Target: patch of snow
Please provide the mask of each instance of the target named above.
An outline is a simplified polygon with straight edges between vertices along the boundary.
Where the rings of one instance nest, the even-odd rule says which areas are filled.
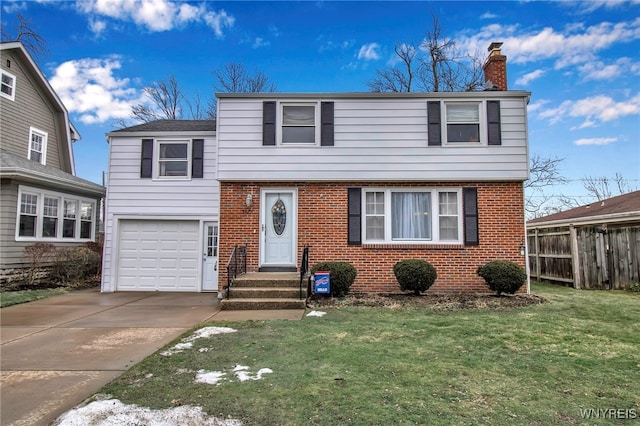
[[[101,401],[94,401],[84,406],[75,408],[60,416],[53,425],[60,426],[110,426],[133,425],[180,426],[242,426],[242,421],[234,419],[224,420],[205,414],[200,407],[182,406],[169,409],[155,410],[130,404],[125,404],[115,398]]]
[[[207,352],[211,349],[210,348],[206,348],[207,347],[203,348],[200,348],[198,351],[202,353]]]
[[[210,372],[205,370],[199,370],[196,375],[194,382],[197,383],[214,384],[218,384],[227,373],[215,371]]]
[[[269,374],[274,372],[270,369],[268,368],[264,368],[262,369],[261,369],[254,375],[245,371],[235,371],[235,374],[239,381],[242,382],[249,380],[261,380],[263,374]]]
[[[325,313],[327,312],[319,311],[315,311],[315,310],[310,312],[305,316],[310,317],[322,317],[327,314]]]
[[[249,370],[249,367],[247,366],[243,366],[238,364],[233,370],[235,372],[240,371],[244,371]]]
[[[237,332],[237,330],[227,327],[212,327],[204,327],[195,331],[193,334],[182,339],[181,342],[166,350],[160,353],[160,355],[167,356],[171,356],[175,354],[194,347],[192,342],[200,338],[208,338],[219,334],[223,334]],[[203,352],[202,350],[199,351]]]

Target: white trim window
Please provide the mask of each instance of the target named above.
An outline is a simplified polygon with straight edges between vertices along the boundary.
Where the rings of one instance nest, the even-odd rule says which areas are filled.
[[[75,197],[65,194],[24,186],[20,186],[18,192],[18,200],[16,233],[15,237],[17,241],[88,241],[95,239],[96,207],[96,201]]]
[[[445,113],[444,114],[445,120],[443,120],[444,126],[443,133],[445,136],[444,140],[448,143],[477,143],[484,142],[483,108],[481,102],[444,102]]]
[[[0,96],[1,96],[14,102],[15,98],[16,77],[12,74],[2,69],[1,74]]]
[[[438,188],[416,189],[394,188],[383,188],[379,189],[364,189],[363,206],[363,222],[362,226],[365,243],[462,243],[461,207],[462,199],[460,189]]]
[[[153,151],[157,153],[156,164],[157,178],[166,179],[189,179],[191,176],[191,140],[156,140],[157,148]]]
[[[46,164],[46,151],[47,145],[48,133],[37,129],[30,126],[29,147],[28,158],[41,164]]]
[[[318,144],[320,138],[319,113],[318,102],[311,102],[293,103],[287,102],[280,104],[280,109],[279,120],[280,143],[284,145],[314,145]]]

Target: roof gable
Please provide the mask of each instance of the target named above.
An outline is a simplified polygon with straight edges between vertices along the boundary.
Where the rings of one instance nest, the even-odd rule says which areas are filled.
[[[177,120],[163,119],[148,122],[113,131],[108,134],[111,135],[116,135],[120,133],[137,132],[141,133],[150,132],[210,132],[216,130],[216,121],[211,119],[209,120]]]
[[[51,86],[49,82],[25,48],[21,42],[16,41],[14,42],[4,42],[0,43],[0,52],[10,52],[20,59],[25,71],[29,73],[35,83],[59,117],[62,129],[60,133],[61,143],[61,149],[64,149],[63,156],[68,163],[67,165],[72,174],[75,175],[75,169],[72,142],[80,139],[80,135],[70,122],[68,116],[68,111],[57,94]]]

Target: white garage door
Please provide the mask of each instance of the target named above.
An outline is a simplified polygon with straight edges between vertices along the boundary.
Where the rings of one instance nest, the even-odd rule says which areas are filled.
[[[125,220],[121,220],[119,226],[119,249],[117,290],[122,291],[199,291],[198,269],[199,249],[199,227],[197,221]]]

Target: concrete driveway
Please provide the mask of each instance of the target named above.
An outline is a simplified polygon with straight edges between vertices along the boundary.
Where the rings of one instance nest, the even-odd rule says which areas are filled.
[[[96,290],[82,290],[42,300],[0,309],[0,411],[0,425],[48,425],[60,415],[77,405],[132,366],[193,327],[207,320],[229,321],[251,319],[300,319],[304,311],[221,311],[216,295],[211,293],[169,293],[145,292],[100,293]]]

